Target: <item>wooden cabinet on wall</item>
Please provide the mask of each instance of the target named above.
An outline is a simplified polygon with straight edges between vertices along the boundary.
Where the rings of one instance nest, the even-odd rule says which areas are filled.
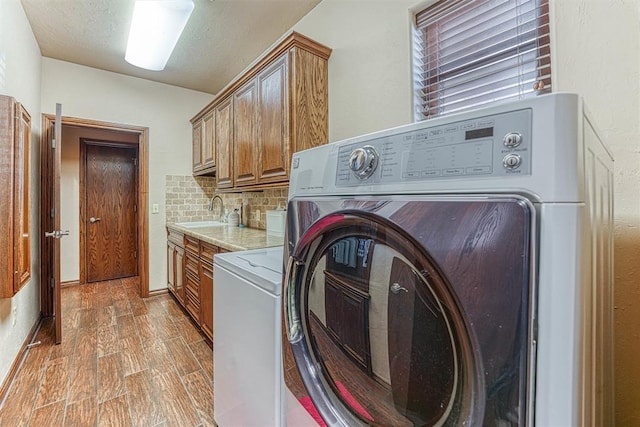
[[[195,136],[204,116],[215,111],[216,182],[218,191],[239,191],[284,186],[288,184],[291,157],[294,152],[328,143],[328,59],[332,50],[294,31],[275,47],[264,55],[248,70],[222,90],[210,104],[192,119]],[[203,170],[195,168],[198,159],[194,157],[194,173],[199,174]],[[198,152],[194,145],[194,156]]]
[[[29,151],[31,132],[31,117],[21,104],[11,97],[0,95],[0,227],[2,231],[0,235],[0,298],[11,298],[29,281],[31,274],[30,267],[31,263],[30,254],[30,222],[29,197],[30,193],[29,180],[30,175],[29,162]]]

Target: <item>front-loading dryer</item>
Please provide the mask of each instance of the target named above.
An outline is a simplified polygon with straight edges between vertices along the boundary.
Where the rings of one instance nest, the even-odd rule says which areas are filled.
[[[612,418],[612,159],[585,116],[579,96],[554,94],[387,130],[298,153],[293,156],[288,208],[283,309],[283,370],[289,425],[299,425],[301,419],[328,425],[432,426],[485,425],[607,425]]]

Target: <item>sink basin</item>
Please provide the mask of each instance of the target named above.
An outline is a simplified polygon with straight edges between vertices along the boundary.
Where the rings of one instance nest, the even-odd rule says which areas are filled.
[[[187,228],[199,228],[208,227],[223,226],[228,224],[220,221],[195,221],[193,222],[179,222],[174,224],[176,225]]]

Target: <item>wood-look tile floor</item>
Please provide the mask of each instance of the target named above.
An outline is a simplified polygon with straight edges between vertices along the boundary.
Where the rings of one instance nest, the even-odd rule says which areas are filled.
[[[53,326],[50,320],[43,322],[35,340],[43,343],[29,350],[0,411],[0,427],[29,426],[45,427],[62,426],[112,426],[160,427],[215,426],[213,419],[213,355],[209,344],[169,294],[142,299],[138,295],[136,279],[122,279],[62,289],[63,340],[60,345],[53,344]]]

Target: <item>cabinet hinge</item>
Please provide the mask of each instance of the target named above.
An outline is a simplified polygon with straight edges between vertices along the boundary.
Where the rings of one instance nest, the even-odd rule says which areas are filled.
[[[56,142],[55,138],[52,138],[51,147],[53,149],[57,148],[56,147]]]
[[[55,218],[55,210],[53,207],[50,211],[50,218],[53,218],[51,219]]]
[[[53,288],[54,288],[55,284],[55,281],[53,277],[50,277],[50,287]]]
[[[133,158],[133,162],[135,166],[138,166],[138,160],[137,158]]]
[[[137,251],[134,251],[134,258],[137,258]]]
[[[133,208],[134,212],[137,212],[137,204],[134,204]]]

